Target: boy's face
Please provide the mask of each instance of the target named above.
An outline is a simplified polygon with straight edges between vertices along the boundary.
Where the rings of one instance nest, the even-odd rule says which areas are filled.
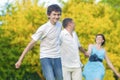
[[[54,24],[59,20],[61,16],[61,12],[52,11],[50,15],[48,15],[49,20]]]

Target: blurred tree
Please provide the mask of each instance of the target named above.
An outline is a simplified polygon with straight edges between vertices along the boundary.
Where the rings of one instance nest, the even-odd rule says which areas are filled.
[[[37,5],[38,0],[32,0],[35,2],[31,2],[31,0],[23,0],[23,2],[18,2],[20,1],[16,0],[16,4],[11,6],[10,11],[12,14],[9,14],[9,9],[5,16],[0,17],[4,22],[5,20],[4,24],[0,28],[0,74],[0,80],[42,80],[44,79],[42,75],[41,69],[39,61],[39,41],[36,45],[26,56],[23,61],[21,68],[17,70],[14,67],[14,65],[18,59],[21,54],[21,53],[26,46],[30,40],[31,33],[32,35],[38,27],[47,21],[46,13],[46,9],[42,7]],[[120,45],[119,41],[120,35],[120,23],[119,12],[117,11],[111,6],[107,4],[102,3],[94,4],[93,0],[70,0],[66,3],[64,3],[62,16],[61,20],[62,19],[66,17],[70,17],[73,18],[76,24],[76,30],[80,40],[84,47],[87,48],[88,44],[93,43],[94,43],[94,39],[95,35],[99,33],[103,33],[105,35],[106,39],[106,43],[105,47],[112,62],[116,69],[119,71],[120,67],[120,58],[119,51]],[[106,74],[104,80],[114,80],[113,74],[111,70],[110,71],[106,64],[105,63],[106,69]],[[81,58],[83,63],[85,64],[87,60],[87,58],[86,60],[82,54],[81,53]]]
[[[37,4],[37,2],[34,2],[34,4],[30,3],[32,4],[25,3],[27,4],[24,4],[29,6],[24,6],[20,4],[22,3],[16,2],[17,3],[15,7],[15,4],[14,6],[11,10],[12,15],[11,15],[7,12],[5,16],[2,16],[2,20],[6,22],[0,28],[0,56],[0,62],[1,62],[0,66],[3,66],[1,67],[0,68],[0,80],[44,80],[43,76],[42,75],[39,58],[39,43],[34,47],[24,59],[24,60],[20,69],[15,69],[15,64],[21,54],[23,50],[26,46],[30,40],[30,37],[40,25],[46,22],[47,18],[45,12],[45,8],[44,8],[35,4]]]
[[[103,4],[108,4],[117,9],[120,9],[120,3],[119,5],[120,1],[120,0],[113,0],[115,1],[111,0],[101,0],[101,2],[105,3]]]

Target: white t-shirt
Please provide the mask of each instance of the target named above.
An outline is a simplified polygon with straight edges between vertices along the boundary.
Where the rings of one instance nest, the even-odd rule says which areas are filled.
[[[59,58],[60,56],[60,48],[59,43],[60,41],[59,36],[62,28],[62,24],[58,21],[55,25],[51,24],[49,20],[47,23],[46,23],[40,27],[38,29],[32,36],[32,39],[36,41],[40,40],[41,41],[40,46],[40,58]]]
[[[60,38],[61,52],[62,65],[66,67],[73,68],[81,67],[82,64],[81,63],[79,55],[79,47],[81,46],[79,42],[78,38],[75,32],[72,33],[73,36],[71,36],[69,32],[65,29],[61,31]]]

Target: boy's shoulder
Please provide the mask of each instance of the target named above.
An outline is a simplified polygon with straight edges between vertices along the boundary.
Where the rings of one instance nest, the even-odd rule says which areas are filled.
[[[50,22],[49,21],[45,23],[38,27],[43,30],[46,30],[52,27],[49,26],[52,26]],[[61,28],[62,28],[62,24],[59,20],[56,25],[57,26]]]
[[[45,23],[41,26],[45,26],[43,27],[47,26],[51,26],[53,25],[49,22],[51,21],[49,21]],[[57,21],[56,26],[62,26],[62,23],[59,21]]]
[[[39,26],[39,28],[43,29],[47,29],[48,23],[48,22],[45,23]]]
[[[40,25],[37,30],[37,32],[42,31],[44,32],[45,31],[50,27],[47,27],[47,23],[43,23],[45,24]]]
[[[61,25],[62,25],[62,22],[60,21],[56,22]]]
[[[62,28],[62,24],[59,20],[56,24],[56,26]]]
[[[50,24],[47,22],[43,24],[39,27],[46,27]]]

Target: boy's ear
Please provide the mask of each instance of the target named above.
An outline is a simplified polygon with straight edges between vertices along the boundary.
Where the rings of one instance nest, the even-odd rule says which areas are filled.
[[[47,15],[48,19],[50,19],[50,15]]]

